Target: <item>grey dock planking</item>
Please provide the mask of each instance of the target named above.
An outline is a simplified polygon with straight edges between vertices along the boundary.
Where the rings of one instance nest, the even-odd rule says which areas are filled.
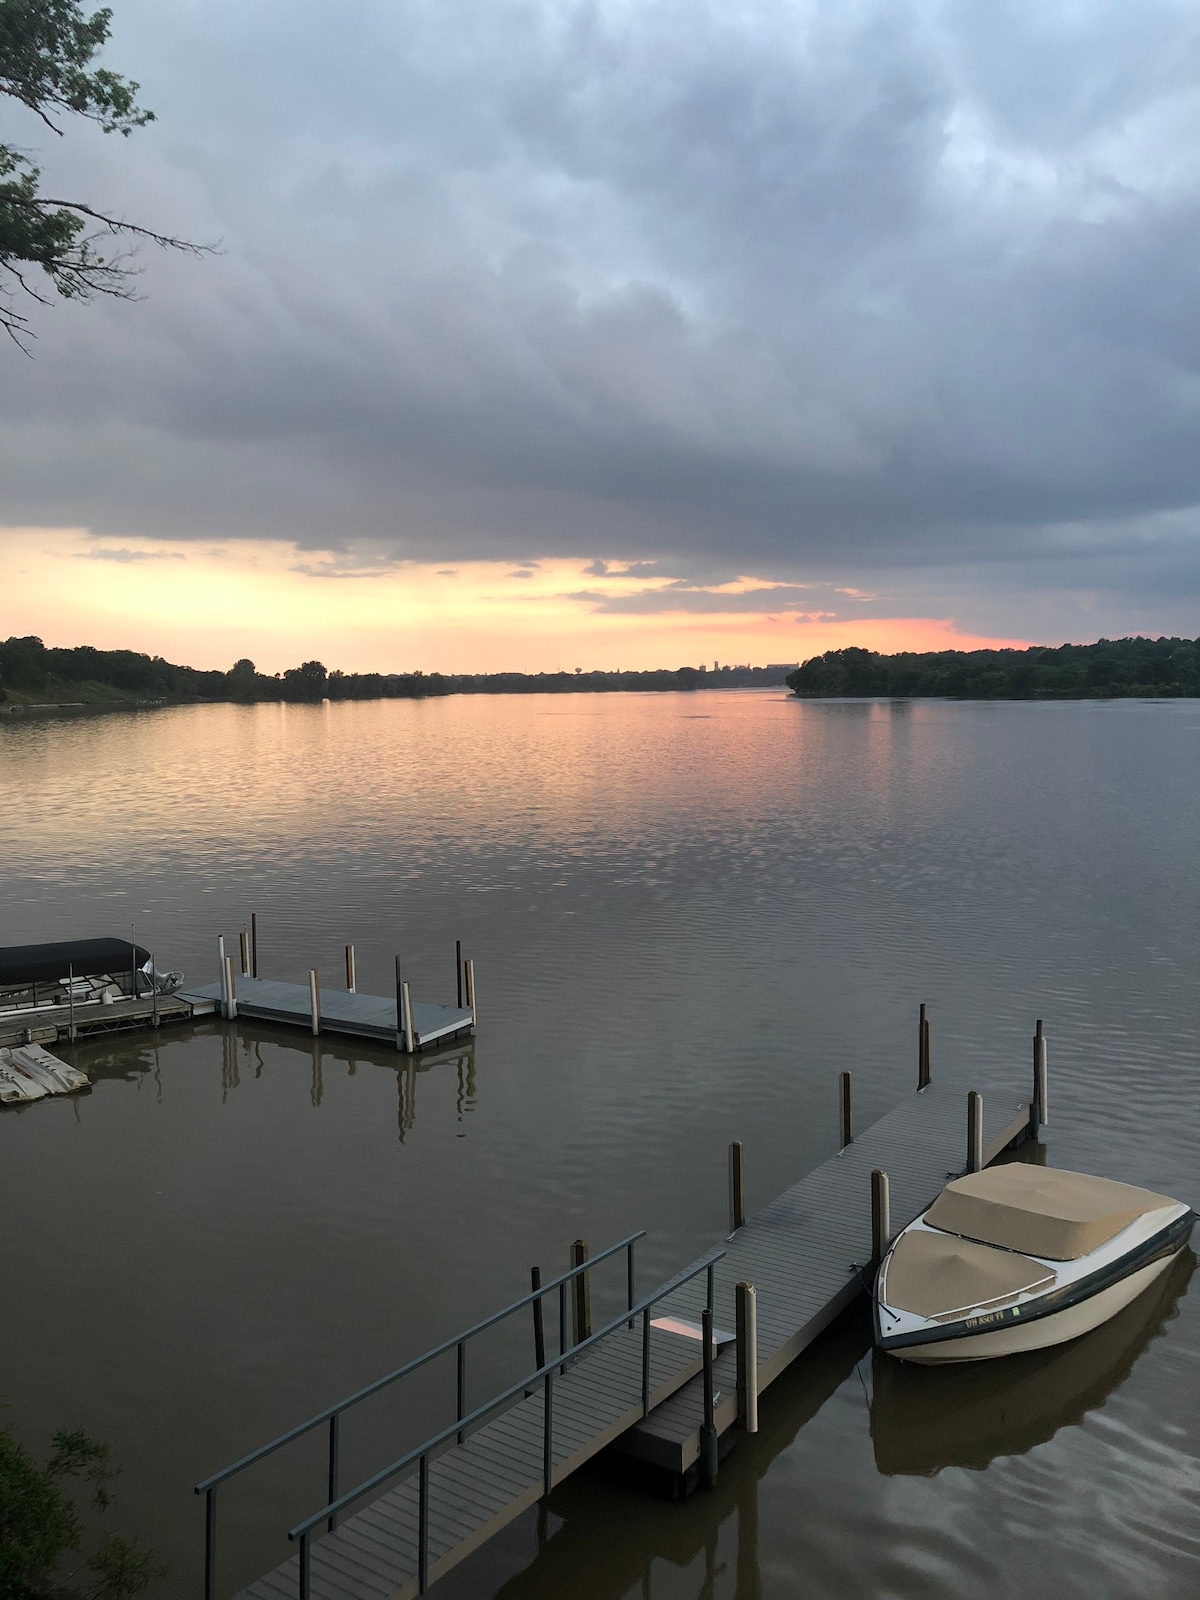
[[[87,1035],[123,1031],[184,1022],[213,1009],[211,1003],[194,1004],[178,994],[158,996],[156,1003],[149,996],[120,999],[109,1005],[93,1004],[75,1006],[74,1028],[76,1039]],[[70,1038],[72,1022],[69,1006],[60,1004],[0,1015],[0,1047],[28,1042],[46,1044]]]
[[[919,1091],[750,1219],[731,1236],[716,1269],[716,1320],[732,1328],[735,1283],[754,1283],[757,1293],[758,1386],[760,1394],[864,1289],[862,1280],[850,1263],[866,1263],[871,1253],[870,1173],[881,1168],[889,1174],[893,1236],[930,1205],[948,1177],[960,1174],[966,1166],[967,1096],[963,1089],[938,1081]],[[620,1443],[620,1450],[682,1475],[698,1462],[703,1405],[699,1380],[681,1387],[646,1419],[639,1419]],[[990,1161],[1029,1128],[1029,1104],[1014,1075],[1005,1082],[991,1084],[984,1098],[983,1161]],[[713,1363],[719,1396],[713,1417],[719,1434],[736,1422],[736,1352],[728,1345]],[[660,1312],[698,1322],[703,1302],[688,1285],[664,1303]]]
[[[715,1272],[716,1326],[733,1328],[735,1283],[749,1281],[757,1290],[758,1386],[760,1394],[865,1288],[854,1264],[867,1262],[871,1247],[870,1171],[878,1167],[890,1174],[893,1233],[917,1216],[966,1162],[966,1093],[942,1082],[928,1085],[743,1224],[730,1239]],[[684,1476],[697,1463],[702,1415],[700,1342],[656,1329],[651,1335],[651,1412],[643,1418],[641,1396],[641,1331],[620,1330],[578,1360],[555,1382],[555,1483],[610,1445]],[[430,1582],[442,1575],[543,1496],[543,1401],[539,1389],[431,1462]],[[313,1600],[406,1600],[417,1593],[418,1493],[416,1471],[313,1544],[310,1590]],[[988,1162],[1029,1130],[1029,1105],[1014,1077],[1001,1084],[991,1083],[984,1101],[983,1161]],[[716,1427],[722,1433],[736,1422],[736,1349],[729,1343],[716,1357]],[[243,1590],[236,1600],[292,1600],[299,1588],[298,1559],[294,1558]],[[701,1278],[659,1303],[654,1314],[698,1323],[706,1295]]]
[[[320,996],[320,1031],[383,1040],[396,1047],[399,1036],[396,999],[379,997],[347,990],[322,988]],[[310,986],[254,978],[240,973],[236,979],[236,1006],[240,1016],[311,1028]],[[414,1029],[418,1049],[472,1031],[471,1010],[415,1000],[412,1005]],[[185,989],[182,999],[220,1005],[222,994],[220,982]]]
[[[540,1387],[430,1463],[430,1582],[445,1572],[543,1496],[543,1396]],[[313,1600],[404,1600],[417,1593],[418,1492],[415,1472],[313,1544],[310,1589]],[[623,1434],[641,1414],[641,1323],[632,1331],[620,1329],[569,1366],[554,1383],[554,1482],[560,1481]],[[651,1334],[650,1375],[651,1406],[658,1404],[701,1370],[700,1346],[694,1341],[656,1330]],[[298,1592],[298,1558],[293,1558],[242,1591],[236,1600],[294,1600]]]

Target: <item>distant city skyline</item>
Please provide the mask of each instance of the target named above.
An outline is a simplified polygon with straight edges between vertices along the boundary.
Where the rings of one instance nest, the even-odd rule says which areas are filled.
[[[222,249],[201,259],[144,251],[140,302],[35,307],[33,359],[0,350],[0,547],[4,632],[36,632],[50,643],[128,646],[215,668],[250,653],[270,672],[310,654],[352,669],[543,670],[799,660],[841,645],[914,650],[1200,632],[1200,473],[1195,218],[1200,199],[1200,36],[1194,7],[1167,0],[1026,8],[908,0],[756,0],[752,3],[499,0],[349,0],[336,14],[310,0],[279,8],[116,0],[107,63],[135,80],[158,120],[124,140],[67,121],[64,139],[7,102],[4,136],[32,152],[55,191]]]

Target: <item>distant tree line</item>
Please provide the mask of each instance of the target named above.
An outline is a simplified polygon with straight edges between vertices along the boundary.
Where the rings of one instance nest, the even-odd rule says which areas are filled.
[[[1200,639],[1131,637],[1119,640],[1102,639],[1094,644],[1041,648],[882,654],[854,647],[830,651],[808,660],[786,677],[787,686],[800,697],[938,697],[972,699],[1037,699],[1200,696]]]
[[[226,672],[199,670],[133,651],[102,651],[89,646],[53,649],[34,636],[0,642],[0,697],[65,700],[82,695],[90,703],[154,701],[298,701],[422,698],[467,693],[523,693],[697,689],[705,687],[783,686],[786,667],[725,667],[713,670],[691,667],[659,671],[457,674],[415,672],[402,674],[344,673],[313,659],[275,676],[260,673],[252,660],[243,657]]]

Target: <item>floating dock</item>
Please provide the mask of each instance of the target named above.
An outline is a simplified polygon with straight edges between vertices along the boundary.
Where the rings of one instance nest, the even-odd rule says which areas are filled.
[[[232,1008],[221,983],[184,988],[179,998],[194,1006],[204,1005],[230,1015],[301,1027],[313,1033],[327,1032],[371,1039],[402,1050],[407,1048],[403,999],[379,997],[348,990],[315,990],[313,984],[303,985],[242,975],[236,976]],[[474,1031],[474,1007],[454,1007],[431,1002],[409,1000],[413,1048],[417,1050],[444,1043]]]
[[[600,1450],[614,1449],[664,1470],[684,1489],[697,1478],[707,1427],[727,1435],[739,1418],[739,1363],[756,1398],[868,1285],[873,1254],[878,1254],[880,1171],[890,1179],[890,1213],[883,1232],[891,1238],[928,1206],[948,1180],[1031,1135],[1031,1103],[1015,1077],[990,1085],[986,1099],[929,1079],[925,1025],[919,1092],[856,1139],[850,1139],[848,1076],[843,1074],[843,1148],[756,1215],[738,1225],[726,1243],[636,1305],[630,1253],[628,1313],[584,1340],[546,1366],[539,1311],[534,1327],[540,1364],[530,1377],[471,1414],[464,1413],[461,1352],[458,1418],[446,1430],[352,1490],[337,1494],[337,1419],[344,1409],[457,1345],[452,1340],[196,1487],[209,1496],[205,1600],[214,1600],[215,1501],[216,1485],[315,1426],[330,1425],[329,1498],[289,1531],[301,1546],[299,1554],[241,1592],[238,1600],[403,1600],[418,1594]],[[757,1327],[752,1341],[735,1302],[735,1285],[753,1284]],[[707,1364],[701,1327],[707,1318],[715,1330],[741,1325],[742,1350],[718,1333]],[[716,1438],[709,1436],[709,1475],[716,1471]],[[479,1327],[528,1306],[529,1296]],[[746,1389],[742,1389],[741,1418],[748,1425]]]

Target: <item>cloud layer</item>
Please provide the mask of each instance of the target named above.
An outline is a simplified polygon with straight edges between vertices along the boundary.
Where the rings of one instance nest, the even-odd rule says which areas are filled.
[[[140,80],[160,122],[126,143],[80,131],[42,155],[54,182],[154,225],[225,243],[207,262],[147,256],[144,304],[61,308],[39,316],[37,361],[3,356],[0,414],[5,522],[84,525],[114,539],[281,539],[362,562],[580,559],[649,583],[624,609],[652,609],[675,577],[677,609],[707,609],[699,593],[750,573],[760,587],[790,582],[793,609],[809,611],[804,585],[883,587],[903,605],[948,603],[978,625],[1080,636],[1090,606],[1099,630],[1184,629],[1200,595],[1200,258],[1200,21],[1192,3],[857,0],[647,0],[350,0],[340,5],[125,0],[116,9],[112,63]]]

